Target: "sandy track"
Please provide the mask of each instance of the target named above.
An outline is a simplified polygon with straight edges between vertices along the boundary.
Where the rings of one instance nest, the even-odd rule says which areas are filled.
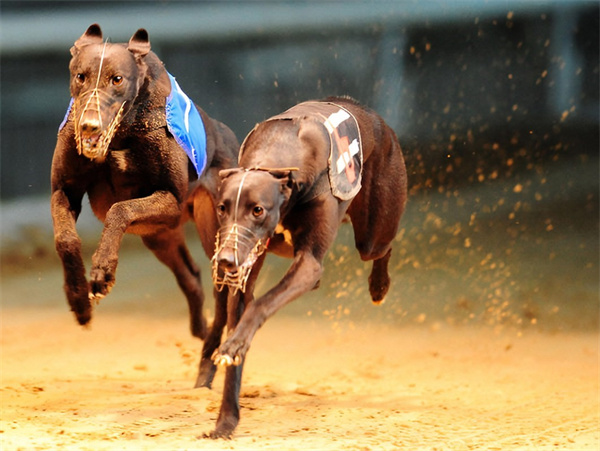
[[[305,318],[275,317],[257,334],[245,369],[241,422],[233,441],[196,439],[213,426],[219,407],[222,377],[218,375],[214,390],[192,390],[200,343],[188,335],[185,319],[105,314],[97,317],[91,330],[79,330],[68,312],[58,309],[23,310],[5,307],[2,316],[2,413],[0,438],[3,451],[63,449],[84,450],[182,450],[186,449],[361,450],[399,449],[456,450],[487,449],[575,450],[598,449],[600,442],[598,407],[598,338],[596,334],[550,334],[467,328],[389,327]]]

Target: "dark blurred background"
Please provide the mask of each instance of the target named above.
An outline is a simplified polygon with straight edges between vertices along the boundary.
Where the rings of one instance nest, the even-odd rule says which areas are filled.
[[[49,174],[56,133],[69,102],[69,48],[91,23],[98,22],[111,42],[126,42],[140,26],[149,30],[152,47],[186,92],[212,116],[229,124],[241,141],[256,123],[301,101],[333,95],[349,95],[379,112],[397,132],[407,160],[411,198],[396,245],[393,263],[394,286],[385,307],[375,313],[384,320],[460,324],[467,322],[497,325],[598,328],[599,10],[598,1],[365,1],[213,2],[9,1],[0,2],[1,97],[0,178],[3,277],[16,267],[29,268],[46,259],[57,265],[53,250],[49,209]],[[366,293],[355,308],[341,307],[365,292],[369,266],[360,263],[352,246],[351,231],[344,229],[328,258],[329,272],[322,286],[298,311],[339,317],[365,314],[370,307]],[[82,235],[90,230],[90,249],[97,240],[97,225],[84,215],[81,221]],[[272,284],[280,274],[273,264],[264,272]],[[166,282],[170,294],[176,296],[176,286]]]

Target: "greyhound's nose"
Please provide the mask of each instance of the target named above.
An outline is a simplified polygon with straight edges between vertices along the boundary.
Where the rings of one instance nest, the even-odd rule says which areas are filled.
[[[98,132],[100,129],[100,124],[98,120],[94,119],[86,119],[85,121],[81,123],[81,128],[82,132],[89,134],[93,134]]]
[[[225,270],[229,272],[235,272],[236,268],[237,268],[236,264],[236,260],[235,251],[226,249],[223,249],[219,254],[217,260],[220,267]]]

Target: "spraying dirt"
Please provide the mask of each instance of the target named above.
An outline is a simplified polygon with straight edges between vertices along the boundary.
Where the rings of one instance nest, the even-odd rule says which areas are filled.
[[[232,441],[197,439],[214,427],[222,389],[222,372],[218,373],[213,390],[193,388],[202,343],[189,335],[185,301],[168,271],[129,238],[124,242],[115,289],[96,308],[90,330],[80,328],[70,313],[62,291],[62,272],[51,248],[52,238],[41,234],[27,243],[48,242],[49,251],[40,246],[28,256],[24,245],[2,269],[2,359],[0,441],[3,450],[306,450],[599,450],[598,230],[597,165],[587,163],[555,172],[535,173],[528,179],[483,185],[477,189],[412,195],[394,251],[392,288],[383,306],[372,306],[367,295],[366,268],[352,249],[350,227],[343,227],[328,257],[320,289],[303,296],[268,321],[258,333],[249,352],[243,380],[241,421]],[[268,260],[256,292],[270,288],[288,263]],[[210,293],[208,260],[202,263],[206,292]],[[197,242],[194,255],[202,255]]]

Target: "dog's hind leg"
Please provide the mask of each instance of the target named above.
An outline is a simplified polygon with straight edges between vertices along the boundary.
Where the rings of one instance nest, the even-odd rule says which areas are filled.
[[[215,244],[218,227],[218,219],[216,215],[216,208],[213,200],[209,192],[203,187],[199,187],[193,192],[190,204],[191,214],[193,218],[199,237],[206,255],[211,259],[215,251]]]
[[[215,316],[211,327],[205,339],[203,346],[197,379],[195,384],[195,388],[206,387],[211,388],[212,384],[217,368],[212,359],[214,353],[221,343],[223,331],[227,322],[227,301],[228,293],[226,289],[220,292],[215,290]]]
[[[383,303],[390,285],[390,279],[388,271],[388,265],[391,255],[391,244],[395,235],[395,226],[392,231],[389,229],[390,223],[383,224],[380,220],[374,219],[371,217],[365,218],[362,214],[358,214],[351,212],[350,214],[354,230],[356,246],[363,261],[373,261],[372,269],[368,279],[369,285],[369,290],[373,303],[378,304]],[[395,224],[398,224],[399,217],[391,219],[395,219]],[[391,226],[395,225],[392,221]]]
[[[390,279],[388,271],[388,265],[391,254],[391,247],[384,256],[373,261],[372,270],[368,279],[369,285],[369,290],[373,303],[378,304],[383,303],[390,285]]]
[[[388,221],[384,221],[382,217],[378,217],[378,211],[371,213],[375,216],[365,216],[362,209],[353,205],[349,211],[354,231],[356,247],[363,261],[373,261],[372,269],[368,279],[369,285],[369,290],[373,303],[378,304],[383,302],[390,285],[390,278],[388,272],[388,265],[391,255],[391,244],[394,238],[399,218],[399,214],[395,217],[387,217]]]
[[[215,307],[215,316],[211,327],[204,341],[195,388],[205,387],[211,388],[217,367],[212,359],[213,354],[221,343],[223,331],[227,322],[227,303],[228,291],[224,290],[220,292],[214,289]],[[211,258],[215,251],[215,243],[218,227],[218,221],[216,216],[214,203],[210,194],[204,186],[198,186],[190,197],[189,206],[190,214],[193,218],[199,237],[206,255]]]
[[[190,328],[193,336],[203,339],[207,336],[207,324],[203,314],[204,294],[202,288],[200,270],[192,258],[186,244],[183,228],[180,226],[174,229],[163,230],[159,234],[141,237],[144,243],[162,263],[169,267],[175,276],[178,284],[186,297],[189,309],[190,319]]]
[[[399,144],[395,140],[394,133],[388,130],[386,144],[375,151],[365,163],[363,173],[363,188],[353,200],[348,210],[354,231],[355,245],[363,261],[373,260],[373,265],[369,280],[369,289],[372,301],[376,304],[382,303],[389,288],[390,282],[388,271],[388,264],[391,254],[391,246],[397,232],[400,219],[404,210],[407,194],[407,186],[405,165]]]

